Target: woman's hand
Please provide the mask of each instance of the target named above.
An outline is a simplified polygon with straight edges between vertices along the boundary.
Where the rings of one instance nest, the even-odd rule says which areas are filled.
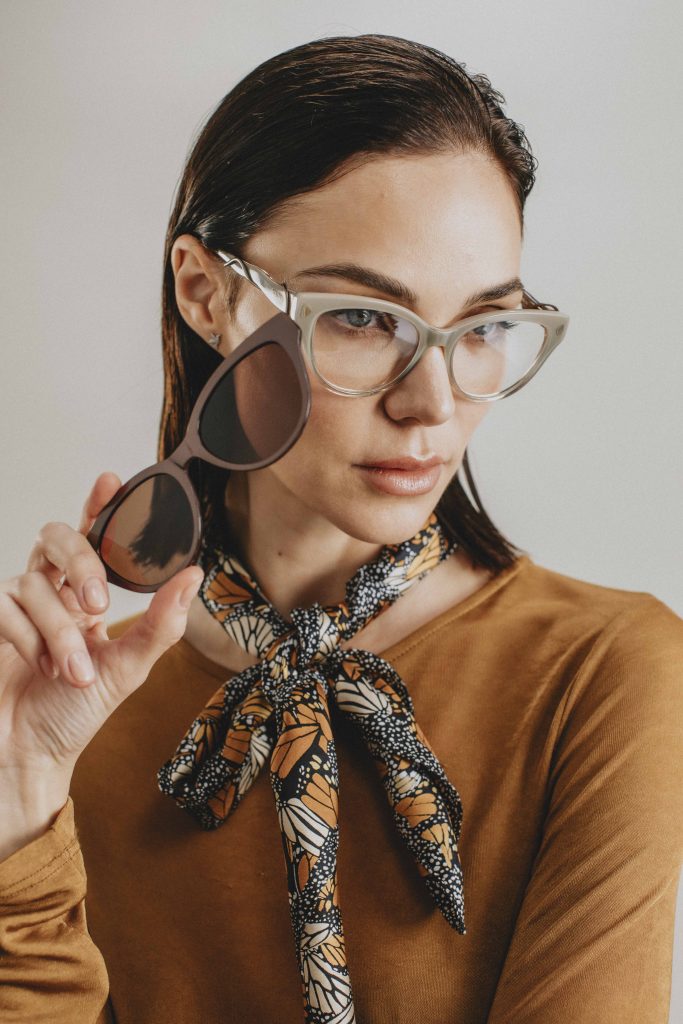
[[[86,502],[78,530],[54,521],[41,528],[24,574],[0,583],[0,777],[8,780],[58,777],[67,781],[82,750],[123,700],[142,684],[156,660],[184,635],[189,606],[203,578],[200,568],[191,565],[173,577],[155,593],[145,613],[116,640],[108,639],[104,617],[109,603],[105,567],[85,537],[99,512],[122,484],[113,473],[100,474]]]

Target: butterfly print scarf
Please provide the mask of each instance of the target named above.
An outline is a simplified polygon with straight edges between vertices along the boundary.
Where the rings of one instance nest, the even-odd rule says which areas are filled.
[[[362,648],[339,649],[340,641],[355,634],[458,547],[447,540],[433,512],[422,529],[408,541],[384,547],[376,559],[361,567],[346,584],[346,598],[340,604],[294,608],[287,623],[263,595],[255,579],[235,556],[205,548],[200,559],[206,574],[199,594],[204,604],[241,648],[262,660],[225,682],[190,726],[175,753],[157,773],[160,791],[171,796],[207,830],[219,827],[233,813],[268,760],[285,856],[290,910],[307,1024],[352,1024],[356,1021],[337,888],[338,809],[339,785],[336,749],[330,721],[329,700],[355,723],[373,757],[393,813],[394,822],[439,910],[454,929],[465,935],[463,885],[458,850],[462,812],[461,800],[414,719],[412,701],[401,678],[386,660]]]

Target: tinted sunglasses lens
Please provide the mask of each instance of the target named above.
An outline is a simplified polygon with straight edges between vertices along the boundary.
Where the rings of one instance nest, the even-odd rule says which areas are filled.
[[[194,537],[194,524],[192,507],[185,491],[174,477],[161,472],[143,481],[122,500],[109,520],[100,542],[100,557],[105,564],[125,580],[138,585],[159,586],[186,565]]]
[[[293,436],[300,421],[304,399],[294,363],[284,348],[275,342],[266,342],[243,357],[218,383],[205,404],[199,423],[199,435],[203,444],[212,455],[227,462],[247,465],[271,458],[279,452]]]

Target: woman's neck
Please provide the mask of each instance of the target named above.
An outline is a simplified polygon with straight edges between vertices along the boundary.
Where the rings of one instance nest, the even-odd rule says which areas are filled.
[[[292,607],[308,607],[317,602],[323,605],[339,603],[344,598],[346,583],[360,567],[376,558],[384,544],[359,540],[336,527],[323,516],[304,507],[270,475],[262,471],[249,474],[232,473],[230,477],[225,498],[229,523],[231,548],[255,577],[262,592],[282,617],[288,621]]]
[[[353,637],[341,643],[340,647],[359,646],[379,655],[411,632],[423,626],[483,587],[493,577],[489,571],[481,568],[475,570],[462,550],[458,548],[452,555],[445,559]],[[185,640],[211,660],[237,673],[258,662],[258,658],[246,653],[227,633],[198,597],[193,601],[189,611]]]
[[[268,473],[249,473],[231,473],[225,495],[230,527],[230,548],[252,573],[264,595],[285,620],[289,620],[292,608],[336,604],[344,599],[348,581],[360,567],[374,559],[384,545],[361,541],[334,527],[321,516],[310,515],[286,492],[278,491],[278,483]],[[458,548],[411,587],[397,600],[342,646],[361,646],[378,654],[483,586],[492,576],[487,570],[474,568],[462,550]],[[185,640],[212,660],[238,672],[259,661],[239,647],[197,596],[190,607]]]

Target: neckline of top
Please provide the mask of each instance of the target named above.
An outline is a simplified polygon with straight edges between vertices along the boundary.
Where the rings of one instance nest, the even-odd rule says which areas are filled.
[[[490,579],[474,592],[437,615],[432,620],[407,634],[399,641],[382,651],[378,656],[392,663],[416,645],[421,643],[447,623],[465,614],[473,608],[490,597],[504,586],[524,568],[534,563],[529,555],[525,554],[520,556],[509,566]],[[212,660],[183,637],[175,646],[175,650],[185,659],[209,674],[224,681],[238,674]]]

